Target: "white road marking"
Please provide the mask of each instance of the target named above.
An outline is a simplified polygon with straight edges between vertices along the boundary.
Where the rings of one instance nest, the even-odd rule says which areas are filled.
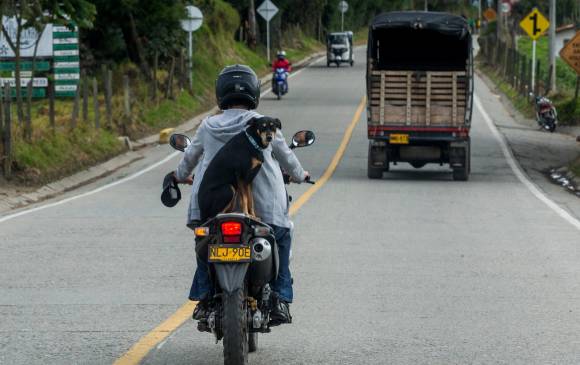
[[[519,164],[515,159],[512,152],[508,146],[505,137],[499,131],[493,122],[491,118],[484,109],[477,95],[474,99],[476,105],[483,117],[488,127],[499,143],[504,156],[513,172],[520,181],[534,196],[545,204],[561,217],[572,225],[577,229],[580,230],[580,221],[574,217],[555,202],[546,196],[526,175]]]
[[[175,152],[162,160],[134,174],[121,179],[103,186],[87,192],[77,195],[55,202],[33,208],[20,211],[16,213],[1,217],[0,218],[0,223],[2,223],[21,216],[64,204],[82,198],[93,195],[100,192],[132,180],[150,171],[172,159],[182,152]],[[296,76],[308,67],[305,67],[289,75],[289,78]],[[310,64],[314,64],[320,61],[325,56],[321,56]],[[261,97],[271,91],[271,88],[267,88],[261,95]]]

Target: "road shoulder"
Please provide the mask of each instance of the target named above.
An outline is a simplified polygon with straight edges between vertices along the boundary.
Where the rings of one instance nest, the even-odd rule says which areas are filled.
[[[533,182],[548,196],[563,208],[577,218],[580,217],[580,199],[576,196],[550,180],[549,175],[551,170],[565,166],[580,155],[580,146],[574,135],[579,131],[572,129],[568,129],[562,133],[549,133],[539,130],[534,121],[524,117],[517,111],[506,96],[501,93],[492,81],[479,72],[476,78],[476,89],[484,107],[488,112],[497,128],[504,135],[513,154],[524,171]]]

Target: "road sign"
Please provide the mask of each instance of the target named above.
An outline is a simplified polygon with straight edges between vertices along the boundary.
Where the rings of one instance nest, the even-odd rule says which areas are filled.
[[[501,12],[505,14],[510,13],[512,7],[510,2],[508,2],[504,1],[501,5]]]
[[[497,17],[497,15],[496,11],[492,8],[487,8],[483,14],[483,15],[488,22],[495,21]]]
[[[202,26],[203,22],[203,15],[199,8],[191,5],[187,5],[186,8],[187,14],[187,18],[181,21],[181,26],[184,31],[188,32],[188,75],[189,87],[190,91],[193,90],[193,69],[192,58],[193,40],[192,33],[197,30]]]
[[[181,21],[181,25],[183,30],[187,32],[193,32],[197,30],[202,26],[203,22],[203,15],[199,8],[190,5],[185,7],[188,14],[187,18]]]
[[[268,22],[278,13],[278,8],[269,0],[265,0],[257,9],[258,13]]]
[[[560,57],[576,71],[580,77],[580,30],[565,46],[560,52]]]
[[[347,2],[343,0],[343,1],[340,2],[338,6],[340,12],[344,14],[345,13],[347,12],[349,7]]]
[[[269,0],[265,0],[257,9],[258,13],[266,20],[267,28],[267,58],[270,62],[270,29],[269,24],[271,19],[277,14],[278,8]]]
[[[48,85],[48,79],[43,77],[39,78],[34,78],[33,83],[33,87],[47,87]],[[6,83],[10,84],[11,87],[15,87],[16,83],[15,78],[0,78],[0,85],[5,85]],[[26,78],[21,78],[20,81],[21,87],[27,87],[29,82],[30,82],[30,78]]]
[[[548,30],[550,24],[548,20],[537,8],[534,8],[520,23],[521,28],[534,40],[537,40],[542,34]]]

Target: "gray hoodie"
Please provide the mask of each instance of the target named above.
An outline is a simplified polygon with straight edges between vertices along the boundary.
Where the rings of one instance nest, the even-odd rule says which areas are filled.
[[[288,201],[280,166],[292,177],[293,181],[302,182],[305,177],[305,172],[294,153],[287,145],[282,132],[278,131],[274,139],[268,148],[263,151],[264,157],[264,162],[252,185],[255,208],[257,216],[267,223],[283,227],[290,228],[291,224],[288,213]],[[222,146],[234,136],[244,130],[248,121],[255,117],[262,117],[257,112],[241,109],[228,109],[217,115],[209,117],[203,120],[198,128],[177,169],[177,176],[179,180],[183,180],[193,172],[195,176],[189,209],[188,223],[200,219],[197,194],[204,172],[212,159]]]

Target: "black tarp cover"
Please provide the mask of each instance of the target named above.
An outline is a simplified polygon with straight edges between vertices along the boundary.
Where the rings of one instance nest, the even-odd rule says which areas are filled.
[[[405,11],[407,12],[395,12],[383,13],[375,17],[370,26],[371,30],[380,29],[399,28],[423,29],[436,31],[443,34],[455,36],[462,39],[469,34],[468,24],[464,18],[462,17],[447,13],[437,12]]]
[[[395,69],[411,67],[438,69],[453,69],[458,67],[463,68],[471,50],[471,37],[467,23],[464,18],[452,14],[437,12],[406,11],[384,13],[376,16],[369,27],[368,44],[368,57],[377,61],[378,40],[381,44],[381,66]]]

